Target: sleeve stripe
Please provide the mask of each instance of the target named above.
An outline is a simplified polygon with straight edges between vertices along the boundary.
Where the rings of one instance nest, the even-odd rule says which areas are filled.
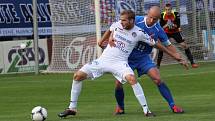
[[[168,39],[168,41],[162,42],[162,45],[167,46],[171,45],[171,43]]]

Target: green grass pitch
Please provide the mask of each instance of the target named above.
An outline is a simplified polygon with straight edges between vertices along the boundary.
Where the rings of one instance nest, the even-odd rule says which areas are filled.
[[[186,113],[182,114],[175,114],[171,112],[165,100],[160,95],[158,90],[151,80],[146,76],[139,78],[140,82],[143,87],[150,108],[157,116],[153,118],[148,118],[144,116],[140,107],[134,95],[131,87],[127,84],[124,85],[125,93],[126,115],[117,116],[113,115],[113,112],[116,104],[114,96],[114,78],[109,74],[105,74],[104,76],[92,81],[90,80],[86,80],[83,85],[83,89],[79,98],[78,109],[78,114],[74,117],[70,117],[63,119],[58,118],[57,114],[65,109],[69,105],[71,83],[72,79],[72,74],[41,74],[37,76],[30,74],[4,75],[0,75],[0,121],[30,121],[30,113],[33,107],[40,105],[48,109],[48,117],[47,121],[215,121],[215,115],[215,62],[208,63],[200,63],[200,67],[196,69],[185,70],[179,65],[161,66],[161,75],[169,87],[174,97],[176,104],[183,107]]]

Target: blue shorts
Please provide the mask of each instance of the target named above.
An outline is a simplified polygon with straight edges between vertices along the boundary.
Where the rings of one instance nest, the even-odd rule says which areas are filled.
[[[142,76],[143,74],[147,74],[148,71],[152,68],[156,67],[155,63],[153,61],[150,56],[151,55],[144,55],[143,57],[135,58],[130,57],[128,58],[128,62],[129,66],[133,69],[131,70],[135,70],[136,68],[138,75],[138,77]]]

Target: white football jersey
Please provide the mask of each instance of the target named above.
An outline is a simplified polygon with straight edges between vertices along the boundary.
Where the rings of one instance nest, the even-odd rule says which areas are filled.
[[[114,47],[110,47],[109,43],[106,49],[105,49],[100,57],[101,58],[105,58],[105,60],[116,61],[127,61],[130,54],[137,43],[138,41],[142,41],[147,43],[148,44],[152,46],[155,45],[155,41],[147,34],[140,28],[136,26],[129,30],[123,29],[122,24],[121,26],[120,20],[119,22],[113,23],[110,28],[110,31],[112,31],[116,46]]]

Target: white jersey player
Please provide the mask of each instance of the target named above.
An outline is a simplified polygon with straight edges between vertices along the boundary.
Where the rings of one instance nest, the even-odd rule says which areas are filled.
[[[130,30],[124,29],[121,23],[121,21],[120,21],[111,25],[110,30],[111,31],[113,35],[112,35],[116,45],[115,47],[110,47],[110,45],[108,45],[106,49],[103,52],[101,56],[101,58],[104,58],[111,61],[127,61],[129,56],[133,49],[136,45],[138,41],[143,41],[149,44],[150,45],[154,45],[155,43],[153,39],[151,39],[151,37],[139,28],[140,27],[135,26],[131,29]]]
[[[128,57],[138,41],[143,41],[151,45],[155,44],[154,40],[150,39],[150,36],[145,33],[140,29],[136,26],[134,24],[135,15],[133,11],[129,10],[125,10],[127,11],[122,12],[120,17],[120,21],[113,24],[110,28],[112,32],[112,37],[111,35],[110,41],[114,40],[116,46],[112,47],[109,44],[108,47],[107,47],[99,58],[85,65],[78,71],[74,74],[73,78],[73,82],[71,92],[71,100],[69,107],[63,112],[58,115],[60,117],[65,117],[69,115],[75,115],[77,111],[77,105],[78,97],[81,91],[82,85],[82,80],[89,78],[96,78],[102,75],[106,72],[108,72],[112,73],[114,77],[118,79],[121,83],[124,83],[128,81],[129,83],[132,87],[135,95],[143,109],[144,114],[147,116],[151,114],[151,113],[148,108],[142,88],[136,79],[133,71],[128,65]]]

